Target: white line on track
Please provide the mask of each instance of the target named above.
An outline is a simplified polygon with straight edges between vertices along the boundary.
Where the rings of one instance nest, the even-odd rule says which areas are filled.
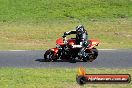
[[[117,49],[97,49],[100,50],[104,50],[102,51],[109,50],[119,50]]]
[[[15,51],[13,52],[20,51],[37,51],[35,50],[0,50],[1,51]],[[103,51],[104,51],[117,50],[119,49],[97,49]],[[44,51],[46,50],[41,50]]]
[[[4,50],[7,51],[31,51],[29,50]]]

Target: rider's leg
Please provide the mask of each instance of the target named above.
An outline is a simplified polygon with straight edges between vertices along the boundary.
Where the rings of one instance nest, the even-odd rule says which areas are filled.
[[[79,56],[80,57],[84,59],[87,59],[88,54],[87,56],[85,52],[86,47],[82,47],[79,52],[78,54]]]

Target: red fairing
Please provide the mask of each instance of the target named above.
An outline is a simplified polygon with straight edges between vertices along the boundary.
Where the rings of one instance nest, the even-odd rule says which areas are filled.
[[[99,40],[91,39],[89,40],[88,40],[90,44],[90,47],[88,48],[94,48],[92,47],[98,46],[99,42],[100,44]]]
[[[76,43],[76,39],[68,39],[68,44],[71,45],[75,45]]]
[[[56,43],[60,45],[64,45],[63,38],[60,38],[56,40]]]
[[[51,49],[55,54],[60,50],[58,48],[53,48]]]

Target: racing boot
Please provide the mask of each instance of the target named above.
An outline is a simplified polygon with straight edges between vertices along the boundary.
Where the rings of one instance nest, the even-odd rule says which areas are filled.
[[[89,55],[86,53],[84,53],[82,57],[82,58],[84,62],[88,62],[89,60]]]
[[[79,58],[86,62],[89,60],[89,56],[87,52],[86,54],[85,51],[86,47],[82,47],[78,54]]]

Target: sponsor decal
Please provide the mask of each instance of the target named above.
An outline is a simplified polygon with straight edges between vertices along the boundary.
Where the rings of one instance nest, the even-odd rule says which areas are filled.
[[[131,81],[131,76],[128,74],[86,74],[85,70],[81,67],[80,66],[79,71],[77,75],[76,80],[78,84],[82,85],[87,83],[88,84],[94,83],[95,84],[101,84],[106,83],[104,84],[109,83],[114,83],[112,84],[119,83],[121,84],[124,83],[122,84],[126,83],[130,83]]]

